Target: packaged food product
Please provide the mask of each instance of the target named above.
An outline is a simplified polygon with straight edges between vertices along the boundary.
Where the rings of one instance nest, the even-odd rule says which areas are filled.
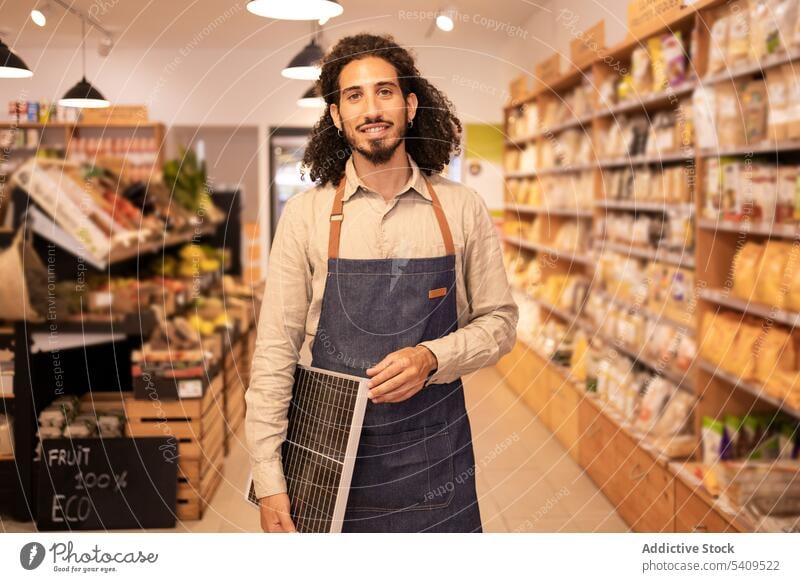
[[[755,372],[755,346],[762,334],[761,328],[757,325],[746,323],[742,323],[737,332],[734,339],[730,350],[723,353],[722,360],[719,365],[732,374],[743,379],[748,379],[753,377]]]
[[[741,96],[744,115],[744,121],[746,140],[747,144],[756,144],[766,139],[767,135],[767,116],[768,112],[767,103],[767,93],[766,86],[763,80],[755,80],[747,83]]]
[[[784,274],[789,256],[793,245],[782,241],[771,240],[767,243],[761,259],[760,271],[756,286],[756,300],[780,309],[785,308],[786,298],[786,286],[784,280]]]
[[[729,66],[748,59],[750,55],[749,42],[750,44],[749,31],[750,27],[749,16],[749,11],[745,10],[739,10],[730,15],[728,34],[727,51],[727,58]]]
[[[701,148],[708,148],[717,147],[718,143],[716,123],[716,97],[714,89],[710,86],[703,85],[694,90],[692,98],[692,113],[694,122],[695,144]]]
[[[742,455],[739,451],[739,436],[742,420],[740,417],[733,415],[727,415],[724,422],[725,438],[725,447],[722,453],[722,459],[731,459],[738,458]]]
[[[635,425],[636,428],[645,432],[650,431],[660,417],[665,404],[672,394],[675,389],[675,387],[661,377],[653,377],[646,387],[644,394],[640,400]]]
[[[776,371],[791,372],[796,369],[795,363],[796,357],[793,343],[788,332],[773,326],[760,336],[754,347],[755,357],[755,377],[762,383],[766,383]]]
[[[766,47],[769,54],[785,51],[790,46],[797,19],[797,0],[769,0],[768,4],[771,17],[767,19],[766,36]]]
[[[672,396],[666,404],[663,412],[653,428],[652,433],[663,438],[668,438],[683,433],[690,420],[690,414],[693,403],[693,399],[691,395],[683,390],[678,389],[673,392]]]
[[[768,99],[768,133],[770,139],[779,141],[786,139],[788,132],[787,122],[788,94],[788,87],[783,67],[775,67],[767,71],[766,76],[766,80]]]
[[[669,85],[674,87],[683,83],[686,79],[686,55],[682,41],[682,35],[680,31],[677,31],[672,34],[667,34],[661,37],[661,52],[665,67],[666,78]]]
[[[718,137],[720,144],[729,145],[740,145],[746,143],[745,126],[745,116],[743,108],[744,104],[741,100],[741,93],[740,88],[731,83],[721,83],[716,88],[717,122]]]
[[[749,241],[736,254],[733,261],[733,294],[738,297],[743,299],[750,300],[753,298],[758,276],[758,269],[761,257],[764,249],[763,245]]]
[[[660,37],[654,37],[647,40],[647,45],[648,55],[651,65],[652,78],[650,90],[655,92],[664,90],[667,85],[667,80],[664,60],[662,50],[662,42]]]
[[[13,427],[8,417],[4,414],[0,414],[0,455],[12,455],[14,451],[13,442]]]
[[[750,44],[749,48],[751,60],[758,62],[765,56],[767,48],[767,40],[766,42],[768,24],[768,20],[771,16],[768,5],[769,0],[749,0],[749,7],[750,37]]]
[[[800,138],[800,77],[795,64],[788,64],[783,66],[787,97],[785,110],[786,126],[786,135],[787,139],[795,139]]]
[[[707,416],[702,419],[701,433],[703,456],[703,463],[709,465],[714,464],[720,460],[720,456],[723,449],[724,428],[724,424],[718,420]]]
[[[653,76],[650,58],[646,48],[639,46],[633,50],[631,58],[631,73],[632,87],[636,94],[640,95],[648,93],[652,90]]]
[[[708,72],[713,73],[721,71],[725,66],[725,59],[727,52],[727,47],[730,23],[730,17],[726,16],[720,18],[713,23],[710,32],[708,66]]]

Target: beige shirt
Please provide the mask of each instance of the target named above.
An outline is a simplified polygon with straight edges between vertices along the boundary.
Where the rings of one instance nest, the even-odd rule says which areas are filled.
[[[264,299],[259,320],[249,388],[246,393],[247,410],[245,426],[256,492],[258,498],[287,491],[281,464],[281,447],[286,435],[295,364],[311,364],[311,348],[318,323],[327,274],[329,223],[335,187],[317,187],[292,197],[286,204],[271,247]],[[513,300],[503,264],[501,246],[485,202],[475,191],[437,175],[429,178],[439,198],[452,233],[456,254],[456,295],[459,329],[441,338],[420,343],[435,353],[439,367],[427,383],[446,383],[495,362],[513,347],[519,310]],[[426,258],[445,255],[444,245],[421,170],[409,156],[412,175],[399,194],[387,203],[379,194],[369,191],[357,175],[351,158],[347,163],[339,257],[350,259]]]

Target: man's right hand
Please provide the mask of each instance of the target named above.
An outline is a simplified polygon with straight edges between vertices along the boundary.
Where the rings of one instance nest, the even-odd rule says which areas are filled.
[[[264,497],[259,500],[261,513],[261,524],[262,530],[266,533],[297,533],[290,515],[290,500],[287,493],[281,493],[275,495]]]

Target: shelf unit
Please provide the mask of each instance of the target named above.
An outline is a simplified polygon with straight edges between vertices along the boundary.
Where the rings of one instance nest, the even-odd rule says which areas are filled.
[[[0,462],[0,511],[22,521],[36,519],[37,489],[37,468],[33,461],[39,412],[60,394],[79,394],[86,391],[118,391],[126,395],[132,390],[131,352],[142,345],[156,325],[155,314],[148,306],[118,319],[91,314],[78,318],[49,318],[42,322],[20,321],[1,326],[9,341],[0,340],[14,350],[13,397],[3,399],[4,406],[13,410],[15,455],[13,462]],[[65,272],[75,278],[80,274],[124,275],[138,277],[141,260],[184,243],[213,240],[237,258],[233,273],[241,274],[240,250],[232,248],[232,242],[219,232],[222,223],[200,222],[183,231],[167,231],[143,241],[134,241],[127,247],[113,249],[106,258],[90,256],[71,234],[63,230],[19,187],[12,190],[14,228],[30,228],[39,257],[56,265],[52,275],[56,281],[61,280]],[[65,123],[35,124],[23,123],[17,127],[59,133],[66,140],[89,132],[102,137],[106,131],[147,132],[163,144],[164,126],[158,123],[130,125]],[[241,228],[240,191],[225,192],[221,196],[225,201],[225,227],[234,231]],[[193,283],[192,292],[202,292],[219,281],[219,276],[202,276]],[[231,348],[251,342],[252,326],[236,338],[227,337],[225,345]],[[14,234],[2,232],[0,249],[9,245]],[[237,416],[228,420],[240,423],[241,406],[230,409]],[[64,372],[60,379],[55,377],[54,365]],[[0,128],[12,128],[15,124],[0,124]],[[53,341],[53,326],[57,332]]]
[[[631,437],[611,410],[605,410],[602,402],[569,379],[569,373],[519,339],[511,353],[497,364],[511,386],[548,426],[604,492],[632,528],[638,531],[753,531],[744,511],[708,494],[692,471],[701,455],[699,437],[702,417],[745,413],[750,410],[779,411],[800,419],[800,411],[766,392],[759,384],[743,381],[698,356],[688,372],[663,374],[693,393],[696,405],[693,411],[694,445],[684,450],[685,458],[678,462]],[[547,242],[533,243],[510,236],[504,238],[507,251],[523,253],[539,262],[542,279],[557,273],[582,273],[591,279],[598,255],[605,249],[650,262],[664,263],[693,271],[696,300],[689,307],[686,321],[680,322],[661,315],[655,306],[635,306],[595,287],[589,290],[610,303],[699,336],[700,322],[708,311],[730,311],[795,329],[800,322],[800,314],[734,298],[725,289],[734,254],[744,240],[800,239],[800,229],[791,226],[709,220],[703,216],[704,182],[702,178],[709,157],[746,156],[776,152],[800,153],[800,140],[767,141],[742,147],[721,144],[716,149],[696,148],[686,143],[679,151],[654,155],[602,158],[572,166],[521,171],[505,165],[507,181],[592,172],[594,209],[591,221],[595,224],[611,211],[662,214],[677,208],[694,217],[694,248],[683,252],[649,249],[594,238],[591,251],[581,257],[540,257],[549,250]],[[629,64],[633,49],[644,45],[650,37],[669,31],[682,31],[684,41],[692,40],[689,66],[690,78],[678,86],[605,108],[593,94],[593,113],[538,130],[521,140],[507,139],[508,153],[526,147],[539,154],[543,139],[557,139],[565,129],[579,129],[589,134],[596,149],[602,131],[614,122],[617,115],[641,113],[646,116],[675,107],[698,87],[762,75],[771,68],[800,61],[800,51],[768,56],[763,62],[740,65],[721,73],[706,74],[712,23],[737,8],[732,1],[706,0],[682,7],[614,47],[599,51],[593,62],[535,89],[505,107],[507,136],[510,116],[529,107],[543,108],[549,99],[558,99],[587,77],[595,88],[615,72],[607,63]],[[692,203],[675,205],[665,203],[606,199],[604,188],[606,170],[660,165],[678,164],[691,169]],[[583,319],[538,301],[539,311],[577,326],[587,326]],[[507,189],[505,213],[507,221],[524,219],[526,207],[518,204]],[[657,363],[601,334],[593,335],[653,369]],[[551,231],[573,217],[528,208],[527,212],[545,219]]]

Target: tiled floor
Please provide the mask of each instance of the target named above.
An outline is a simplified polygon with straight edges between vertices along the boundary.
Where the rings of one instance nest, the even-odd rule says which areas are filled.
[[[484,531],[491,532],[533,531],[538,532],[620,532],[629,530],[613,507],[551,433],[541,425],[527,407],[506,384],[494,368],[487,368],[465,378],[466,399],[472,426],[476,463],[476,477]],[[213,532],[260,531],[258,511],[242,499],[248,473],[248,462],[241,430],[226,463],[224,478],[202,520],[180,523],[174,531]],[[33,524],[1,520],[0,531],[33,531]]]

